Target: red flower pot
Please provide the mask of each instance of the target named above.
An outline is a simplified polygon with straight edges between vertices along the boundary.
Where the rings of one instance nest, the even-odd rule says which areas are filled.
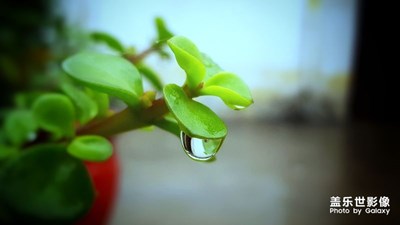
[[[95,190],[96,197],[93,205],[89,212],[80,220],[75,224],[80,225],[104,225],[108,223],[117,196],[119,183],[119,162],[118,157],[115,152],[107,161],[103,162],[85,162],[88,171],[92,178]]]

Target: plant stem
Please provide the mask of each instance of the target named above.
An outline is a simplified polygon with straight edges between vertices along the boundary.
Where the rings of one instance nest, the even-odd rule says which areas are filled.
[[[130,108],[129,107],[111,116],[106,118],[89,124],[82,127],[77,130],[77,135],[91,134],[105,136],[111,136],[120,133],[144,127],[150,125],[155,121],[163,117],[168,111],[164,99],[158,99],[153,102],[152,106],[141,110],[142,111],[137,112]]]
[[[141,61],[151,53],[159,48],[157,45],[152,45],[147,49],[140,53],[136,55],[124,55],[124,57],[134,64],[138,64]]]

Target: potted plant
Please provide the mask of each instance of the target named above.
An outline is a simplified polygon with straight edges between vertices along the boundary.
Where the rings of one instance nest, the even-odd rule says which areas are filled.
[[[61,65],[68,78],[61,81],[58,90],[41,92],[29,97],[30,104],[14,108],[8,112],[4,120],[0,145],[0,224],[71,224],[76,223],[97,224],[104,223],[106,218],[100,219],[99,213],[92,213],[92,219],[86,217],[86,222],[81,222],[91,209],[112,203],[112,196],[105,201],[92,205],[101,195],[100,184],[115,183],[116,177],[97,178],[93,176],[93,165],[112,164],[104,172],[117,169],[113,155],[113,143],[111,137],[119,133],[151,126],[155,126],[177,136],[180,140],[185,153],[192,159],[198,161],[213,161],[227,134],[227,128],[223,121],[208,107],[196,101],[196,97],[207,95],[219,97],[228,107],[237,110],[244,109],[253,103],[249,89],[237,75],[223,70],[207,56],[203,53],[186,37],[172,35],[161,19],[157,17],[156,22],[158,36],[155,42],[145,51],[137,54],[131,49],[124,48],[113,36],[103,33],[92,33],[92,39],[107,44],[116,54],[106,54],[90,51],[83,51],[66,58]],[[166,58],[165,46],[170,47],[178,65],[186,72],[186,80],[183,85],[171,84],[163,85],[156,73],[142,61],[147,55],[155,52]],[[127,107],[115,113],[109,106],[109,98],[121,99]],[[155,88],[151,91],[143,91],[142,79],[147,79]]]

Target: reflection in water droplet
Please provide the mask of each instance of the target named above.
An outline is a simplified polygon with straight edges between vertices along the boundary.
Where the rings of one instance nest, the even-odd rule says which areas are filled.
[[[36,139],[37,135],[35,132],[29,132],[27,136],[27,140],[30,141],[32,141]]]
[[[235,105],[231,105],[231,107],[235,110],[241,110],[247,108],[245,106]]]
[[[221,146],[224,139],[207,139],[193,138],[181,131],[180,136],[182,145],[186,154],[191,158],[198,161],[207,161],[212,160],[217,152]]]

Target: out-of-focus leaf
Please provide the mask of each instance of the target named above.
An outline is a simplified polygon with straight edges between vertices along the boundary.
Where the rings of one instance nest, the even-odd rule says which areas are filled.
[[[17,108],[22,109],[29,109],[34,101],[44,93],[34,91],[36,92],[25,92],[19,93],[14,96],[14,101]]]
[[[107,94],[101,93],[93,90],[89,88],[85,88],[85,91],[88,96],[96,103],[98,109],[97,118],[103,118],[107,116],[108,115],[109,107],[109,98]]]
[[[105,43],[107,46],[116,51],[120,53],[122,53],[124,52],[124,48],[123,46],[116,38],[109,34],[104,32],[92,32],[90,35],[91,39],[97,42]]]
[[[223,71],[220,66],[213,61],[210,57],[203,53],[202,54],[202,61],[206,69],[206,73],[205,80],[209,79],[210,78],[214,75],[218,73]]]
[[[190,89],[196,89],[203,79],[205,75],[206,71],[205,67],[202,62],[202,55],[194,44],[188,39],[184,37],[180,36],[175,36],[167,41],[167,42],[174,54],[177,62],[182,69],[186,72],[186,82]]]
[[[6,142],[7,137],[6,136],[6,132],[4,131],[4,127],[3,129],[0,129],[0,145],[3,144],[7,143]],[[1,119],[1,115],[0,117]]]
[[[76,115],[82,125],[88,122],[96,116],[98,112],[98,108],[96,103],[88,96],[81,90],[67,83],[64,83],[61,87],[61,88],[66,95],[70,98],[76,107]]]
[[[2,168],[0,172],[0,205],[6,210],[6,214],[12,219],[13,224],[71,224],[78,218],[86,213],[91,206],[94,199],[94,192],[90,177],[85,167],[81,161],[67,154],[65,147],[57,145],[41,145],[28,150],[24,151],[16,157],[8,161]]]
[[[137,64],[137,68],[141,74],[149,80],[149,81],[157,90],[162,91],[163,85],[163,84],[160,78],[155,71],[154,71],[149,67],[143,64],[139,64],[138,66]]]
[[[51,132],[58,138],[62,136],[72,136],[74,133],[74,126],[75,110],[73,105],[69,98],[61,94],[50,93],[40,96],[34,103],[32,109],[33,115],[39,127],[47,131]]]
[[[8,140],[15,146],[19,146],[30,139],[34,138],[36,129],[37,129],[37,124],[35,120],[31,111],[27,110],[16,110],[10,113],[9,113],[5,120],[4,125],[4,130]]]
[[[90,161],[104,161],[111,157],[112,153],[112,144],[105,138],[100,136],[92,135],[86,135],[84,136],[80,136],[75,138],[70,144],[67,149],[70,154],[80,159]]]
[[[0,73],[1,71],[3,76],[4,75],[3,79],[4,79],[11,83],[15,83],[17,82],[19,69],[18,66],[17,61],[12,58],[12,57],[4,55],[0,55]]]
[[[158,37],[157,40],[158,43],[167,41],[169,39],[173,36],[172,31],[171,33],[167,27],[166,28],[165,22],[162,18],[158,17],[155,20],[155,22],[157,30]]]
[[[96,53],[90,52],[83,52],[72,56],[65,60],[62,65],[64,70],[72,77],[88,87],[100,92],[106,93],[110,95],[118,97],[131,106],[135,106],[139,104],[139,98],[143,92],[143,89],[141,77],[137,69],[128,61],[122,57]]]
[[[9,157],[16,156],[18,154],[18,150],[15,148],[0,144],[0,163],[1,165],[2,161],[8,159]]]
[[[164,94],[166,103],[171,113],[173,114],[177,121],[181,130],[191,137],[201,138],[212,139],[224,138],[227,133],[227,129],[223,121],[210,109],[204,105],[200,103],[188,98],[182,88],[174,84],[169,84],[164,87]]]

